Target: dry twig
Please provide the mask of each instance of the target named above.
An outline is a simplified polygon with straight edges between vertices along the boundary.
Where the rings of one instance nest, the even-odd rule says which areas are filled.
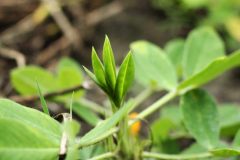
[[[4,47],[0,47],[0,55],[7,58],[14,59],[17,63],[18,67],[22,67],[26,65],[26,60],[24,54],[23,54],[18,51],[8,48]]]
[[[50,98],[66,94],[71,93],[71,92],[80,90],[89,89],[89,84],[83,84],[81,85],[80,85],[69,88],[62,90],[52,92],[48,93],[47,93],[43,95],[45,99],[50,99]],[[20,96],[13,96],[9,98],[19,103],[27,103],[37,101],[39,98],[39,96],[35,95],[31,96],[24,96],[26,97]]]
[[[55,0],[42,0],[43,4],[45,4],[47,7],[49,12],[52,16],[56,22],[63,32],[65,36],[66,37],[67,37],[69,41],[77,47],[78,47],[79,44],[82,44],[80,43],[78,43],[80,39],[78,36],[79,35],[76,30],[71,24],[68,19],[63,12],[59,3]]]

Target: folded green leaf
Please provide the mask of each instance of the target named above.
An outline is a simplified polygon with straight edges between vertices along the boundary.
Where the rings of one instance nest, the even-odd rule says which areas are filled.
[[[218,113],[215,102],[211,96],[206,92],[202,90],[193,90],[184,94],[181,98],[181,107],[183,115],[184,125],[185,123],[186,127],[192,136],[196,139],[198,143],[205,147],[209,149],[211,149],[218,146],[219,142],[219,134],[220,130],[219,123]]]
[[[178,90],[182,91],[190,89],[196,88],[206,83],[220,75],[226,71],[232,69],[232,68],[240,66],[240,50],[238,50],[231,54],[230,56],[219,58],[215,60],[198,73],[195,75],[189,78],[184,81],[179,85]]]
[[[107,87],[105,77],[105,73],[103,65],[98,56],[94,48],[92,48],[92,65],[94,72],[95,75],[98,81],[101,85],[103,87]]]
[[[191,77],[192,76],[196,74],[204,68],[210,63],[217,58],[224,56],[225,52],[224,49],[224,45],[222,41],[215,31],[212,28],[208,27],[202,27],[192,31],[189,35],[187,39],[184,47],[183,64],[183,71],[185,78]]]
[[[80,139],[78,145],[81,146],[86,146],[91,144],[95,142],[98,140],[100,141],[99,137],[104,137],[104,133],[105,134],[113,128],[123,117],[127,115],[132,106],[132,101],[126,104],[121,108],[113,115],[109,118],[103,121],[97,126],[90,131]]]
[[[104,64],[105,72],[106,81],[111,88],[113,92],[114,91],[116,82],[116,67],[114,58],[113,53],[110,42],[107,36],[105,38],[103,49],[103,60]]]
[[[138,41],[131,44],[131,49],[133,53],[133,57],[135,64],[136,76],[136,80],[141,84],[145,86],[148,86],[154,84],[159,88],[163,88],[169,90],[174,90],[177,85],[177,76],[173,65],[164,52],[157,46],[153,44],[146,41]]]
[[[132,82],[134,79],[134,63],[133,61],[131,52],[129,52],[127,56],[125,58],[123,62],[120,67],[120,69],[118,73],[116,85],[115,90],[115,95],[118,103],[117,105],[119,106],[121,104],[122,100],[130,86],[131,86]]]

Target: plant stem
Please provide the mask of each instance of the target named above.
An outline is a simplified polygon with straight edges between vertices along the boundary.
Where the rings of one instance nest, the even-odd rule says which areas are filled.
[[[154,158],[158,159],[173,160],[190,160],[195,159],[208,158],[213,156],[212,154],[207,152],[205,153],[196,154],[180,155],[171,155],[167,154],[155,153],[147,152],[143,152],[142,155],[143,158]]]
[[[164,96],[160,99],[158,100],[154,103],[148,107],[143,111],[140,113],[139,114],[136,118],[136,120],[145,118],[146,117],[154,112],[165,104],[172,99],[177,95],[177,92],[175,91],[171,91],[173,92],[170,92]]]
[[[111,158],[116,156],[115,153],[111,152],[107,152],[107,153],[102,154],[89,159],[90,160],[99,160],[104,159]]]

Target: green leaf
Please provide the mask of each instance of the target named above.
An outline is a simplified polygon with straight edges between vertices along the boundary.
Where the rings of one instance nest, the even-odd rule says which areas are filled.
[[[45,100],[43,95],[42,94],[41,90],[37,81],[36,80],[39,95],[41,103],[42,108],[45,114],[49,115],[50,117],[50,115],[47,104]]]
[[[74,113],[75,113],[79,116],[89,124],[93,126],[95,126],[100,120],[100,118],[91,110],[85,106],[83,106],[85,105],[80,103],[82,102],[74,102],[73,105],[73,109]]]
[[[219,124],[218,113],[215,102],[211,96],[206,92],[202,90],[197,89],[188,92],[181,97],[181,105],[183,116],[184,123],[186,127],[192,136],[196,139],[198,143],[205,147],[209,149],[211,149],[219,144],[219,133],[220,129]]]
[[[99,140],[101,140],[101,137],[105,137],[103,136],[114,127],[117,123],[123,119],[123,117],[127,115],[132,106],[132,101],[130,101],[130,102],[126,104],[121,108],[114,114],[109,118],[101,122],[101,123],[86,134],[79,140],[79,146],[86,146],[96,142]]]
[[[184,47],[183,64],[183,71],[185,78],[188,78],[196,74],[206,67],[209,64],[216,59],[220,57],[224,56],[225,52],[223,43],[220,38],[217,34],[212,28],[208,27],[202,27],[192,31],[189,35],[187,39]]]
[[[178,90],[182,91],[194,88],[196,88],[206,83],[220,75],[226,71],[232,69],[232,68],[240,66],[240,50],[239,50],[237,51],[236,51],[229,56],[216,59],[197,74],[191,77],[184,81],[179,85]]]
[[[87,68],[84,66],[83,67],[88,76],[96,83],[100,85],[100,84],[97,79],[95,75]]]
[[[76,141],[75,139],[80,130],[80,126],[78,122],[74,120],[71,119],[69,120],[64,121],[63,125],[64,129],[64,133],[66,133],[67,137],[67,155],[65,159],[66,160],[75,160],[79,159],[79,157],[78,153],[79,149],[77,148]]]
[[[43,113],[31,108],[25,107],[12,101],[5,99],[0,99],[0,118],[6,118],[20,121],[27,124],[27,125],[40,130],[57,142],[61,137],[62,130],[60,125],[57,121],[53,119],[49,116]]]
[[[20,68],[14,69],[11,73],[11,81],[12,85],[20,94],[25,95],[37,95],[36,79],[38,82],[40,87],[43,94],[50,92],[61,90],[80,85],[83,81],[83,76],[81,70],[79,66],[76,62],[69,58],[64,58],[60,60],[60,61],[57,68],[57,74],[56,76],[44,69],[36,66],[28,66]],[[54,100],[65,101],[71,97],[71,94],[65,94],[67,95],[55,97],[57,98]],[[84,92],[82,91],[77,91],[74,97],[75,99],[80,97],[82,96]]]
[[[1,118],[0,119],[0,138],[1,136],[0,145],[0,159],[7,160],[30,160],[34,159],[35,160],[58,160],[59,147],[60,139],[58,143],[54,140],[45,135],[41,130],[28,125],[28,124],[15,119]]]
[[[115,88],[116,78],[116,67],[113,53],[110,42],[108,37],[106,35],[103,48],[103,60],[104,64],[105,72],[106,81],[110,87],[111,87],[111,88],[113,92]]]
[[[74,120],[70,119],[71,120],[66,120],[63,124],[63,129],[66,134],[68,138],[69,147],[70,146],[74,145],[72,144],[75,143],[75,138],[79,132],[80,130],[80,126],[78,122]]]
[[[36,81],[35,80],[37,79],[40,87],[44,95],[47,92],[52,91],[57,87],[56,83],[52,74],[49,72],[39,67],[35,66],[26,66],[28,67],[23,67],[15,69],[11,72],[11,83],[12,85],[20,94],[25,95],[37,95]]]
[[[96,156],[100,154],[102,154],[106,152],[105,149],[105,148],[101,143],[99,144],[93,145],[86,147],[85,147],[81,149],[80,148],[79,154],[82,160],[89,159],[92,157]]]
[[[172,129],[176,127],[174,123],[169,119],[165,118],[163,118],[156,120],[151,126],[152,136],[153,134],[153,140],[154,144],[160,144],[161,142],[162,141],[168,139],[169,135],[172,130]]]
[[[47,115],[43,113],[33,109],[25,107],[9,100],[4,99],[0,99],[0,137],[2,137],[0,141],[0,159],[9,160],[20,160],[24,159],[29,160],[31,159],[42,160],[48,159],[53,160],[58,159],[59,147],[62,134],[62,129],[60,124],[56,121]]]
[[[101,85],[102,87],[106,87],[105,73],[103,65],[98,56],[94,48],[92,48],[92,65],[94,72],[95,75],[98,81]]]
[[[55,84],[56,82],[58,86],[57,87],[55,90],[61,90],[77,86],[83,83],[84,78],[83,77],[82,71],[79,66],[78,63],[73,60],[69,58],[62,58],[58,64],[57,77],[54,79],[56,79]],[[62,96],[58,96],[57,99],[58,100],[65,102],[69,100],[70,97],[71,99],[72,94],[70,93]],[[75,92],[73,99],[79,99],[84,93],[83,89]]]
[[[239,114],[240,110],[239,106],[234,104],[223,104],[219,105],[219,116],[221,120],[220,122],[220,126],[224,128],[230,126],[237,125],[235,124],[240,124],[240,118]]]
[[[116,99],[117,97],[118,107],[122,102],[122,100],[130,86],[131,86],[132,82],[134,79],[134,63],[133,61],[131,52],[129,52],[127,56],[125,58],[123,62],[120,67],[120,69],[118,73],[116,85],[115,91]]]
[[[180,154],[184,154],[182,155],[186,154],[186,155],[190,154],[205,153],[208,151],[208,150],[197,143],[194,143],[186,149]]]
[[[240,148],[240,129],[239,129],[234,138],[233,143],[233,147]],[[239,112],[238,111],[238,113],[239,113]]]
[[[239,156],[240,154],[240,150],[233,148],[218,148],[216,149],[210,150],[210,151],[214,156],[225,157]]]
[[[171,62],[168,58],[166,54],[157,46],[149,42],[145,41],[138,41],[131,44],[131,49],[133,53],[133,57],[135,64],[136,76],[136,80],[141,84],[145,86],[150,86],[148,85],[156,84],[158,88],[163,88],[169,90],[174,90],[177,84],[177,78],[176,73],[174,67]]]
[[[183,115],[182,114],[179,106],[166,106],[164,109],[163,107],[160,113],[161,117],[162,118],[166,118],[171,120],[174,124],[178,124],[179,125],[181,124],[183,119]]]
[[[169,41],[164,48],[164,50],[167,54],[167,55],[171,61],[173,65],[174,65],[177,72],[179,76],[182,76],[182,63],[184,48],[185,41],[182,39],[176,39]]]
[[[59,71],[65,68],[68,68],[76,70],[80,72],[81,72],[81,68],[80,66],[75,60],[68,57],[63,57],[63,59],[62,57],[58,63],[57,70]]]

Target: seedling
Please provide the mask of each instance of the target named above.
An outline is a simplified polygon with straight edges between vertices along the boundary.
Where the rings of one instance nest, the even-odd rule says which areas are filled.
[[[39,160],[64,158],[68,160],[77,159],[89,159],[93,160],[106,159],[132,160],[149,159],[170,159],[174,160],[183,159],[207,159],[216,158],[223,159],[231,157],[236,159],[240,154],[240,132],[238,127],[240,123],[239,114],[239,108],[229,104],[218,108],[216,101],[206,90],[199,88],[230,69],[240,66],[240,51],[236,51],[226,57],[223,43],[215,31],[207,27],[202,27],[191,32],[186,40],[174,41],[168,44],[164,51],[156,45],[146,41],[133,42],[130,46],[131,50],[124,59],[118,71],[109,39],[106,36],[103,48],[102,61],[93,47],[92,52],[92,64],[93,72],[84,67],[85,70],[94,82],[105,92],[111,105],[111,111],[106,111],[92,102],[84,103],[91,106],[84,112],[77,110],[79,101],[73,96],[71,110],[84,118],[84,113],[91,115],[93,111],[106,117],[103,121],[98,117],[92,122],[87,115],[84,119],[95,127],[81,137],[76,136],[80,128],[77,122],[73,120],[60,123],[48,115],[5,99],[0,100],[0,159],[8,160],[33,159]],[[140,133],[141,127],[148,123],[143,123],[147,117],[158,111],[162,106],[161,116],[152,123],[148,132],[153,134],[143,140]],[[133,115],[132,111],[153,94],[164,90],[166,94],[138,113]],[[145,89],[137,96],[128,98],[127,94],[134,80]],[[15,88],[25,94],[32,93],[31,89],[26,90],[16,81],[16,77],[20,77],[17,70],[12,73]],[[189,148],[179,149],[176,142],[183,137],[193,142]],[[178,96],[181,102],[172,107],[167,103]],[[67,97],[57,97],[51,101],[65,101]],[[39,86],[47,86],[46,81],[40,80]],[[233,141],[223,141],[230,137],[235,137]],[[55,79],[49,74],[43,73],[51,79]],[[21,83],[28,88],[22,77]],[[39,88],[40,97],[43,102],[43,97]],[[52,86],[52,91],[60,86]],[[42,104],[47,114],[45,103]],[[65,71],[71,72],[63,66]],[[73,75],[78,75],[74,71]],[[232,119],[228,119],[230,114]]]

